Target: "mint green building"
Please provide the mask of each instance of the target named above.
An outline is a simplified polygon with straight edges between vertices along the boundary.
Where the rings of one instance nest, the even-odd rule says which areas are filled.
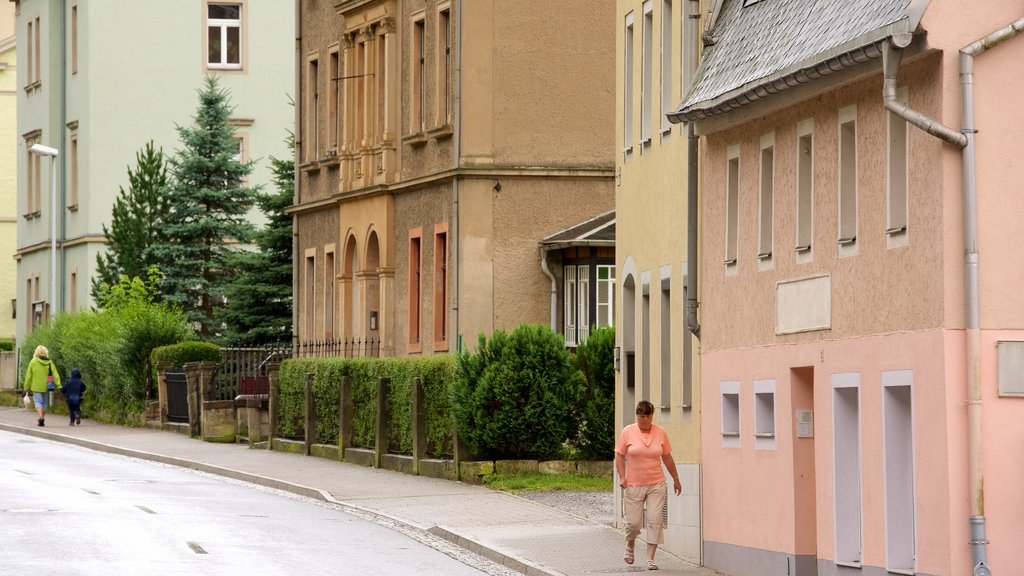
[[[16,62],[17,54],[13,3],[0,2],[0,339],[10,339],[15,337],[15,285],[16,265],[13,257],[17,244],[17,225],[16,188],[17,178],[16,163],[17,153]]]
[[[150,139],[169,156],[180,146],[176,125],[191,125],[204,75],[217,75],[230,94],[241,159],[256,161],[249,185],[271,185],[269,157],[290,157],[285,141],[294,125],[294,110],[289,101],[294,89],[294,4],[282,1],[140,0],[14,0],[18,49],[16,161],[17,166],[16,329],[18,340],[55,314],[92,307],[90,288],[97,255],[106,247],[101,226],[110,222],[111,209],[120,187],[128,186],[127,169],[135,166],[136,154]],[[260,223],[263,216],[254,210],[253,219]]]

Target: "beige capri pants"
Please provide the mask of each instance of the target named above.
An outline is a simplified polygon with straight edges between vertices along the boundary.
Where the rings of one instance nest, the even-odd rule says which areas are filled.
[[[663,482],[657,484],[634,486],[628,486],[624,488],[624,512],[626,523],[625,542],[633,542],[640,533],[642,521],[646,526],[646,543],[660,545],[664,543],[663,528],[663,510],[667,495],[667,483]],[[646,519],[644,513],[646,504]]]

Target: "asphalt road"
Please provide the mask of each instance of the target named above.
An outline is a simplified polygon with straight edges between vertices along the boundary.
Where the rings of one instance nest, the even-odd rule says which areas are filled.
[[[429,542],[344,512],[329,504],[282,492],[189,470],[0,431],[0,575],[81,576],[173,573],[226,576],[349,574],[405,575],[410,574],[459,576],[501,573],[478,557],[441,541]]]

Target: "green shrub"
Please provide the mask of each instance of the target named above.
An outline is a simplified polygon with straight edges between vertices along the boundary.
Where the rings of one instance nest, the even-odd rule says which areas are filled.
[[[567,444],[575,439],[581,414],[582,375],[572,366],[562,337],[546,327],[533,325],[522,325],[509,334],[502,331],[495,332],[489,342],[481,335],[477,353],[462,352],[458,356],[458,379],[453,392],[454,411],[460,436],[476,457],[500,459],[553,459],[563,456]]]
[[[15,348],[15,344],[14,340],[4,339],[0,339],[0,351],[13,351]]]
[[[591,333],[586,341],[577,348],[574,359],[585,381],[585,394],[583,414],[577,446],[580,458],[586,460],[606,460],[611,458],[614,450],[615,434],[614,424],[615,418],[615,383],[614,360],[615,334],[614,327],[598,328]]]
[[[37,345],[46,345],[63,381],[68,378],[72,368],[78,368],[88,389],[83,399],[83,410],[121,422],[136,422],[136,416],[142,413],[148,389],[149,355],[153,348],[191,338],[192,332],[181,313],[160,305],[143,302],[130,302],[100,311],[85,311],[57,316],[53,323],[40,326],[25,338],[20,354],[23,367],[30,360]]]
[[[152,350],[150,357],[150,363],[152,367],[151,376],[155,382],[157,375],[156,367],[158,363],[169,363],[172,371],[181,371],[184,365],[191,362],[209,361],[219,363],[223,361],[223,354],[221,348],[215,344],[199,341],[185,341],[178,343],[157,347]]]
[[[409,454],[412,450],[412,387],[414,378],[420,377],[424,391],[425,423],[428,455],[434,457],[451,456],[453,451],[451,410],[448,403],[450,387],[455,375],[455,360],[449,354],[423,358],[302,358],[285,360],[281,365],[278,404],[278,435],[287,438],[304,438],[305,374],[312,374],[312,389],[316,418],[315,443],[338,444],[338,422],[341,377],[348,376],[353,407],[353,437],[345,440],[345,447],[373,448],[376,440],[376,417],[378,384],[379,378],[390,378],[388,400],[390,409],[389,452]]]

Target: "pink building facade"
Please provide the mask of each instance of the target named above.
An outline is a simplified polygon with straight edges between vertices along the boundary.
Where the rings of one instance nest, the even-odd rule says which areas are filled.
[[[973,10],[950,0],[823,3],[716,1],[705,21],[705,51],[694,84],[671,119],[694,123],[700,138],[700,272],[703,555],[705,565],[733,576],[926,574],[931,575],[1014,574],[1024,570],[1024,490],[1020,489],[1024,466],[1024,230],[1024,162],[1019,142],[1023,133],[1024,5],[996,0]]]

